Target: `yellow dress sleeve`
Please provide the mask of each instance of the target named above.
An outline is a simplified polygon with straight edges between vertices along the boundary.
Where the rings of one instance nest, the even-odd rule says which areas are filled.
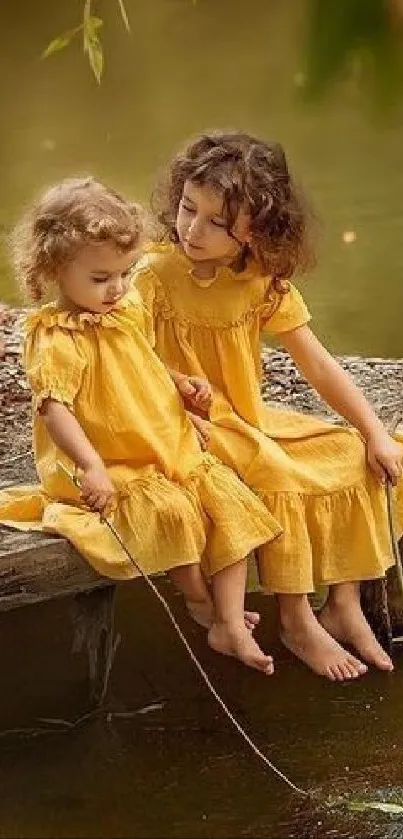
[[[309,311],[300,293],[291,283],[287,283],[287,286],[284,292],[277,291],[270,287],[265,301],[259,310],[260,330],[274,335],[293,330],[308,323],[311,318]]]
[[[134,273],[134,283],[143,304],[146,330],[146,336],[153,348],[155,345],[155,335],[154,326],[156,313],[159,283],[158,279],[152,270],[148,268],[141,268]]]
[[[63,403],[73,410],[75,399],[81,387],[83,372],[87,363],[78,354],[71,332],[57,327],[47,328],[39,324],[33,329],[27,331],[24,347],[24,362],[28,380],[32,390],[34,411],[39,409],[46,398],[50,398]]]

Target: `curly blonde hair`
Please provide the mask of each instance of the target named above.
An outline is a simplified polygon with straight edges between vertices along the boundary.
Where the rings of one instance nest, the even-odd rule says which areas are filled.
[[[116,192],[91,177],[66,179],[46,191],[31,207],[14,230],[11,242],[16,275],[28,299],[34,302],[42,302],[53,282],[57,282],[57,271],[74,257],[80,248],[88,244],[103,242],[113,243],[119,250],[126,252],[138,247],[145,231],[146,220],[144,211],[139,205],[128,202]]]
[[[315,265],[314,230],[314,217],[304,197],[290,175],[284,151],[280,144],[265,142],[245,133],[217,131],[194,138],[173,159],[154,190],[151,203],[153,211],[162,229],[162,237],[178,243],[176,220],[185,182],[189,180],[197,184],[211,186],[223,195],[223,211],[227,220],[227,229],[230,236],[240,208],[244,206],[250,215],[250,231],[252,235],[250,248],[245,247],[241,268],[245,266],[249,250],[257,261],[263,274],[269,274],[280,281],[307,270]]]

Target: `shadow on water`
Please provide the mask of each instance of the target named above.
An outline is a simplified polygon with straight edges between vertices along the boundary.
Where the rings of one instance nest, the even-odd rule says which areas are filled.
[[[403,834],[402,819],[376,812],[348,812],[346,798],[402,801],[400,756],[402,747],[401,698],[403,675],[398,658],[394,675],[371,673],[355,684],[333,685],[315,677],[276,643],[272,601],[253,593],[248,599],[264,613],[259,640],[275,652],[277,671],[268,679],[206,649],[202,632],[182,615],[180,599],[169,595],[191,642],[225,701],[268,757],[297,784],[312,793],[312,799],[299,798],[258,761],[236,734],[206,689],[158,605],[140,583],[120,588],[117,607],[118,630],[122,635],[104,711],[76,727],[44,733],[23,732],[1,737],[0,776],[2,807],[1,837],[191,837],[265,837],[269,839],[359,837],[396,839]],[[69,601],[29,608],[1,616],[3,663],[0,717],[2,730],[39,726],[38,719],[71,720],[86,712],[86,668],[82,658],[72,658]]]

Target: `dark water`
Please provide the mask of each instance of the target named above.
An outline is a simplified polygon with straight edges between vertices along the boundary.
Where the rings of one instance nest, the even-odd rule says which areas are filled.
[[[329,809],[325,801],[347,795],[387,798],[396,786],[399,801],[403,739],[401,722],[402,658],[396,660],[396,671],[391,677],[372,672],[358,683],[336,686],[315,677],[276,643],[271,602],[253,593],[249,603],[264,610],[260,641],[275,652],[277,668],[274,677],[266,678],[205,649],[203,633],[185,621],[181,623],[212,679],[239,720],[276,765],[297,784],[317,796],[308,801],[295,795],[254,757],[232,729],[197,675],[159,606],[139,582],[120,589],[117,607],[117,628],[122,634],[104,712],[71,730],[47,734],[21,733],[0,737],[1,837],[162,837],[254,837],[320,839],[335,837],[402,837],[403,821],[377,813],[351,814],[341,807]],[[70,654],[72,635],[68,601],[13,612],[1,617],[3,660],[0,711],[2,730],[39,726],[39,718],[74,719],[86,712],[86,661]],[[170,598],[182,621],[179,598]]]
[[[0,224],[6,233],[35,191],[69,174],[91,172],[131,195],[146,201],[156,170],[184,137],[207,127],[234,126],[282,140],[324,220],[320,267],[303,285],[319,334],[335,352],[402,356],[403,252],[403,110],[400,102],[389,113],[375,104],[356,69],[328,90],[321,101],[309,106],[300,102],[306,56],[304,33],[310,4],[305,0],[172,0],[126,1],[132,24],[131,39],[126,35],[113,2],[100,2],[97,7],[105,20],[105,78],[97,89],[78,44],[43,63],[37,58],[51,37],[75,25],[83,11],[80,0],[61,5],[45,0],[0,5],[1,48]],[[334,837],[403,837],[403,822],[377,813],[349,814],[344,808],[328,809],[322,802],[347,794],[387,797],[395,787],[401,798],[403,658],[398,656],[393,676],[371,673],[356,684],[333,686],[313,676],[276,643],[272,616],[265,600],[261,642],[275,651],[277,674],[268,680],[208,651],[198,630],[185,624],[192,642],[223,696],[262,749],[297,784],[318,794],[315,800],[298,799],[248,752],[203,686],[170,627],[138,583],[120,590],[117,617],[121,638],[104,713],[68,731],[43,734],[24,732],[0,737],[0,837],[224,837],[327,839]],[[86,712],[86,660],[70,654],[72,636],[68,601],[0,615],[2,662],[0,730],[37,727],[42,716],[72,720]],[[16,300],[3,243],[0,271],[0,299]]]

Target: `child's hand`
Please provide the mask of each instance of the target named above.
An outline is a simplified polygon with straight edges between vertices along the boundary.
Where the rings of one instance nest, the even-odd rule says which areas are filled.
[[[186,406],[204,413],[208,415],[212,402],[212,390],[210,384],[207,379],[192,376],[190,377],[175,371],[174,381],[180,394]]]
[[[210,438],[209,427],[209,423],[198,415],[191,412],[187,410],[187,415],[193,424],[195,428],[199,443],[202,451],[207,451],[208,445]]]
[[[368,438],[367,443],[367,457],[369,465],[372,470],[383,483],[388,476],[394,486],[403,473],[402,467],[403,461],[403,446],[394,440],[386,431],[378,431]]]
[[[102,463],[92,465],[82,472],[80,476],[80,483],[81,497],[87,506],[93,511],[100,512],[105,518],[109,515],[116,505],[116,490],[108,475]]]

